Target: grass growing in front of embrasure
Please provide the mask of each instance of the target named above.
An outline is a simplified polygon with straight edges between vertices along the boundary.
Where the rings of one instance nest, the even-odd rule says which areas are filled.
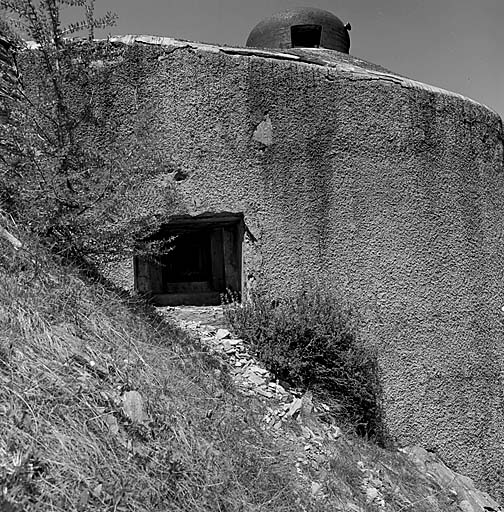
[[[47,511],[261,511],[323,510],[311,503],[309,487],[297,477],[293,452],[266,435],[260,428],[261,404],[236,395],[224,367],[185,334],[159,319],[140,303],[126,302],[97,283],[88,284],[73,271],[58,264],[42,249],[32,244],[29,251],[14,252],[6,243],[0,242],[0,508],[1,512]],[[121,397],[126,390],[138,390],[144,399],[149,419],[145,424],[134,424],[124,415]]]
[[[331,290],[323,286],[307,285],[302,291],[279,300],[270,292],[256,292],[242,304],[234,300],[232,296],[224,297],[224,313],[233,330],[248,342],[257,356],[277,378],[297,387],[310,390],[331,407],[331,415],[361,436],[381,442],[383,438],[380,402],[381,395],[376,354],[359,340],[357,315],[353,309],[336,298]]]

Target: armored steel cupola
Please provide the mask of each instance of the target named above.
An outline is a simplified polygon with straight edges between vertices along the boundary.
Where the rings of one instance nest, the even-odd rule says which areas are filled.
[[[246,43],[247,47],[272,48],[322,48],[334,50],[349,54],[350,42],[349,32],[351,28],[349,23],[345,24],[336,16],[327,11],[310,7],[301,7],[280,12],[262,21],[253,28]]]

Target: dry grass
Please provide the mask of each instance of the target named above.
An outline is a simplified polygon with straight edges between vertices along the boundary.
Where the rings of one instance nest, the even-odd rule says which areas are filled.
[[[0,241],[0,508],[1,512],[140,511],[265,511],[272,512],[350,510],[348,503],[358,504],[361,510],[380,510],[366,501],[358,461],[377,469],[385,458],[391,469],[383,472],[401,492],[392,493],[387,510],[450,510],[431,506],[408,506],[439,491],[401,458],[359,440],[334,442],[323,447],[324,459],[307,466],[300,475],[295,463],[304,452],[304,441],[296,436],[296,424],[275,435],[263,429],[264,404],[237,394],[224,366],[184,333],[159,319],[147,306],[120,298],[100,284],[87,282],[75,271],[59,264],[33,241],[27,250],[16,252]],[[142,423],[131,422],[122,409],[122,394],[130,390],[138,390],[144,399],[148,419]],[[311,492],[314,481],[321,483],[320,493]]]
[[[152,317],[140,304],[126,303],[97,284],[89,285],[68,270],[64,270],[37,248],[36,255],[10,254],[7,247],[2,247],[3,255],[0,276],[0,320],[1,324],[0,365],[0,479],[4,509],[56,511],[87,510],[192,510],[302,510],[309,497],[295,476],[290,454],[263,434],[254,411],[261,405],[234,395],[224,368],[184,334]],[[145,400],[149,420],[142,424],[132,423],[122,411],[121,395],[128,390],[138,390]]]

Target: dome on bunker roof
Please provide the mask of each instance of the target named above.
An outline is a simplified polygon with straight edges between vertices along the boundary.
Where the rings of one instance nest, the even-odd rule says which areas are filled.
[[[348,32],[351,28],[349,23],[345,24],[336,16],[328,11],[311,7],[301,7],[280,12],[258,23],[252,30],[246,43],[246,47],[273,48],[292,48],[296,47],[321,48],[336,50],[348,54],[350,46],[350,38]]]

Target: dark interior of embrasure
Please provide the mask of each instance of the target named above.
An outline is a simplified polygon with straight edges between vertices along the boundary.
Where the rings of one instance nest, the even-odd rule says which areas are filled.
[[[221,303],[221,295],[229,291],[241,293],[243,222],[242,214],[223,214],[221,215],[192,217],[188,216],[173,218],[169,223],[162,226],[157,233],[138,243],[139,250],[134,259],[135,287],[137,292],[151,297],[153,302],[158,305],[216,305]],[[140,249],[150,242],[163,242],[163,250],[158,253],[146,253]]]

